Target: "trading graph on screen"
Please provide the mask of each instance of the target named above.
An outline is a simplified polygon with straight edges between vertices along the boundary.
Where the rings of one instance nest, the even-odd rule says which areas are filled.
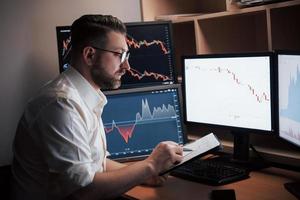
[[[137,23],[126,23],[127,31],[126,41],[130,52],[130,56],[129,61],[131,68],[122,78],[122,88],[128,88],[142,86],[169,84],[175,83],[174,72],[175,71],[173,46],[171,24],[170,22],[139,22]],[[65,71],[69,67],[70,61],[70,53],[72,49],[71,38],[71,26],[56,26],[58,52],[60,71],[61,72]]]
[[[59,68],[60,72],[62,72],[68,68],[70,64],[71,54],[72,45],[71,44],[71,27],[69,26],[58,26],[57,28],[56,26],[57,42],[58,52],[59,64]]]
[[[170,84],[174,82],[174,68],[173,47],[171,35],[171,27],[170,23],[166,22],[145,22],[141,23],[130,23],[126,24],[127,28],[127,35],[126,39],[130,52],[130,56],[129,61],[131,68],[125,75],[122,79],[122,87],[133,87],[142,85],[165,84]]]
[[[299,146],[300,146],[300,111],[299,113],[300,105],[300,55],[282,55],[278,54],[278,79],[279,101],[279,132],[281,137]]]
[[[217,57],[187,58],[184,60],[185,72],[185,84],[187,121],[219,125],[252,129],[267,130],[272,130],[271,103],[271,98],[270,61],[270,57],[266,56],[227,57],[215,56]]]
[[[130,93],[123,94],[107,95],[108,102],[103,111],[103,120],[107,141],[108,150],[110,153],[112,158],[118,158],[149,154],[158,143],[162,141],[169,140],[179,143],[183,143],[180,112],[180,108],[178,98],[178,93],[176,88],[169,89],[165,89]]]

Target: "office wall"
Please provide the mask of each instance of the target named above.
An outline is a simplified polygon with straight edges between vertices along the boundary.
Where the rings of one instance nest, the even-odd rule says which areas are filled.
[[[0,67],[0,92],[1,96],[0,107],[0,166],[11,163],[12,153],[11,147],[17,123],[21,115],[26,103],[31,96],[35,94],[40,87],[59,73],[55,26],[71,24],[73,20],[84,14],[91,14],[96,13],[107,14],[111,14],[118,17],[125,22],[141,20],[140,5],[139,0],[59,0],[1,0],[0,5]]]

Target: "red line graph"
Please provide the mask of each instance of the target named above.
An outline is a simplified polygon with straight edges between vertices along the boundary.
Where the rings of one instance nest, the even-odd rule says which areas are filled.
[[[135,69],[131,68],[128,70],[127,70],[131,76],[132,76],[138,79],[139,80],[140,80],[145,77],[152,77],[157,80],[161,80],[165,81],[167,80],[171,80],[171,78],[165,75],[164,75],[157,73],[153,72],[149,72],[145,70],[144,71],[143,73],[142,73]]]
[[[133,38],[127,37],[126,40],[127,43],[130,48],[133,48],[138,49],[142,47],[143,46],[148,47],[154,45],[158,45],[164,54],[168,54],[169,52],[169,50],[165,47],[164,42],[163,42],[159,40],[153,40],[149,42],[145,40],[138,41]]]
[[[104,130],[106,134],[113,132],[115,128],[116,128],[126,143],[128,143],[129,139],[132,138],[134,129],[138,123],[154,123],[152,122],[156,120],[167,119],[174,119],[174,116],[176,116],[176,112],[173,105],[167,104],[169,105],[162,104],[162,106],[154,107],[152,108],[154,109],[150,109],[149,104],[147,98],[146,99],[142,99],[142,110],[141,112],[137,112],[135,116],[136,117],[134,121],[127,121],[125,122],[126,124],[121,126],[119,122],[117,126],[116,121],[112,120],[111,126],[110,124],[107,128],[105,124]],[[124,122],[122,122],[123,125],[125,123]]]
[[[262,94],[258,94],[254,88],[254,87],[249,84],[246,84],[250,92],[253,96],[255,96],[257,102],[262,103],[264,101],[270,101],[270,99],[266,93],[264,91]],[[225,71],[232,76],[233,81],[237,84],[240,85],[244,85],[239,79],[235,73],[231,71],[227,68],[225,70],[220,67],[218,67],[217,70],[218,73],[223,73],[221,72]]]
[[[133,131],[136,125],[136,123],[135,123],[131,125],[122,126],[118,125],[118,127],[114,121],[113,120],[112,125],[110,128],[106,128],[105,126],[105,130],[106,134],[110,133],[111,132],[116,128],[126,143],[128,143],[130,137],[131,139],[133,132]]]

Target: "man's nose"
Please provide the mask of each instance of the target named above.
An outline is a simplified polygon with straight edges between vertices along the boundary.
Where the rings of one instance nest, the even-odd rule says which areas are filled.
[[[127,58],[121,65],[121,68],[128,70],[130,70],[130,66],[129,61]]]

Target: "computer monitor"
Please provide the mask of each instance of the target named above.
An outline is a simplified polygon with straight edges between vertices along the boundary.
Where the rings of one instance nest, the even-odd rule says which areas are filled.
[[[151,153],[154,147],[160,142],[168,140],[176,142],[180,144],[184,144],[186,139],[183,128],[180,102],[181,92],[180,85],[175,84],[171,85],[149,87],[111,91],[105,91],[108,101],[108,102],[103,111],[102,117],[105,129],[107,142],[107,149],[110,154],[109,158],[116,160],[124,161],[143,158]]]
[[[249,161],[249,133],[274,133],[273,112],[272,53],[265,53],[250,53],[228,54],[218,54],[204,55],[186,56],[182,57],[183,71],[184,97],[184,107],[185,119],[188,124],[202,124],[211,127],[222,127],[232,132],[234,136],[234,151],[233,158],[238,161],[245,162]]]
[[[122,78],[122,88],[130,88],[143,86],[162,85],[175,83],[175,70],[171,22],[162,21],[160,22],[146,22],[126,23],[127,33],[126,41],[130,51],[130,56],[129,61],[131,68]],[[68,68],[70,61],[70,54],[72,46],[71,43],[71,26],[58,26],[56,29],[59,64],[60,72],[62,72]]]
[[[127,42],[130,52],[130,56],[129,61],[131,68],[122,78],[122,87],[126,88],[149,85],[167,84],[171,84],[175,82],[175,78],[174,71],[175,71],[173,46],[172,35],[171,22],[163,21],[157,21],[155,22],[148,22],[126,23],[127,31]]]
[[[71,27],[69,26],[58,26],[56,27],[57,43],[58,53],[59,67],[59,71],[62,72],[68,68],[70,63],[72,45],[71,44]]]
[[[279,137],[299,147],[300,147],[300,52],[290,51],[275,51],[275,59],[278,67],[277,71],[278,97],[278,116],[277,114],[278,125]],[[293,194],[299,198],[300,198],[300,182],[285,183],[285,188]]]
[[[278,120],[279,136],[284,139],[300,147],[300,52],[278,51],[276,54],[278,70],[278,108],[279,113]]]

